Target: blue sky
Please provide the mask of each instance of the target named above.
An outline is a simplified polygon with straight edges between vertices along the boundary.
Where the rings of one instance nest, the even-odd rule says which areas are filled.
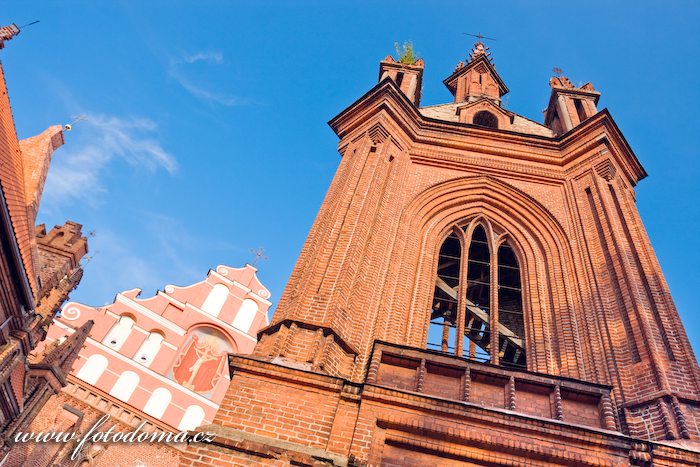
[[[650,176],[637,186],[639,209],[694,347],[700,349],[700,319],[697,298],[699,253],[696,238],[700,225],[700,169],[696,106],[700,99],[697,76],[700,71],[700,2],[597,2],[553,4],[533,2],[268,2],[41,2],[3,1],[0,22],[20,25],[39,19],[40,23],[26,29],[1,52],[19,137],[30,137],[52,124],[70,122],[75,116],[87,115],[66,137],[66,145],[55,154],[39,218],[50,226],[71,219],[83,223],[85,232],[95,231],[90,241],[92,259],[73,299],[96,306],[111,302],[116,292],[139,286],[146,297],[169,283],[184,285],[200,280],[217,264],[241,265],[252,259],[251,248],[264,246],[268,259],[260,264],[260,277],[277,302],[339,161],[337,139],[326,123],[376,83],[379,61],[393,50],[393,43],[411,40],[426,63],[422,104],[447,103],[451,97],[442,83],[473,44],[463,32],[481,33],[498,39],[491,46],[497,69],[508,86],[507,108],[540,122],[548,100],[551,69],[559,66],[574,83],[590,81],[602,92],[599,108],[608,107]]]

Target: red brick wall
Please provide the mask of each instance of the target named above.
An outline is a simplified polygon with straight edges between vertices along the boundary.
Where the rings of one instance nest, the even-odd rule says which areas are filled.
[[[263,436],[315,447],[325,447],[329,437],[337,404],[337,397],[325,391],[308,386],[280,381],[271,381],[248,375],[240,375],[236,384],[231,386],[223,403],[213,423]]]

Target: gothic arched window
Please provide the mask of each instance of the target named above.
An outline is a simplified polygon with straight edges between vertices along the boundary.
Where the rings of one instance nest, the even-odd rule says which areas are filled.
[[[461,241],[453,232],[444,242],[439,253],[439,259],[430,325],[429,348],[451,353],[455,352],[456,321],[458,314],[458,289],[460,273],[461,253]]]
[[[469,229],[455,228],[442,244],[439,255],[428,337],[427,348],[480,361],[520,367],[526,367],[524,336],[525,331],[520,270],[517,258],[511,246],[506,241],[499,244],[494,255],[484,227],[479,223],[467,238]],[[493,328],[498,330],[497,335],[492,335]]]
[[[493,113],[483,110],[476,113],[473,118],[473,124],[476,125],[497,129],[498,127],[498,119]]]

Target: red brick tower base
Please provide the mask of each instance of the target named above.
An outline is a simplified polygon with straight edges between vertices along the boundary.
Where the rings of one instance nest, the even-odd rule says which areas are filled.
[[[231,357],[231,385],[213,423],[200,429],[218,435],[210,444],[191,444],[182,456],[182,466],[239,465],[568,465],[700,465],[700,371],[634,203],[634,187],[646,174],[607,110],[596,111],[599,94],[590,83],[576,87],[563,77],[555,77],[543,126],[500,106],[507,91],[482,43],[477,43],[467,64],[461,62],[444,82],[454,97],[453,103],[419,108],[423,61],[385,59],[380,64],[380,83],[329,123],[340,139],[340,165],[269,327],[262,329],[253,355]]]
[[[236,376],[213,424],[200,428],[218,435],[211,444],[191,444],[183,455],[182,466],[201,467],[215,465],[386,465],[390,466],[459,465],[466,463],[481,465],[651,465],[667,466],[700,464],[700,456],[696,451],[667,443],[645,441],[624,435],[616,428],[609,397],[610,387],[533,373],[509,371],[496,366],[449,358],[432,352],[377,342],[368,374],[363,383],[273,364],[248,357],[232,357],[231,368]]]

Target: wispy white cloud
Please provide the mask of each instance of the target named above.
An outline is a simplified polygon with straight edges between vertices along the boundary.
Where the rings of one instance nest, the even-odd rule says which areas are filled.
[[[201,61],[209,62],[219,64],[223,64],[223,54],[218,51],[201,51],[194,53],[186,55],[182,58],[181,63],[186,63],[190,64],[195,63]]]
[[[195,97],[202,100],[215,103],[226,106],[234,106],[242,104],[246,101],[237,97],[227,95],[213,92],[203,87],[198,86],[182,76],[176,73],[170,75],[187,91]]]
[[[226,106],[233,106],[245,104],[246,100],[239,97],[215,91],[206,86],[196,83],[186,72],[187,65],[191,65],[201,62],[216,65],[220,65],[224,63],[223,53],[217,51],[201,51],[193,53],[186,54],[181,57],[171,59],[170,65],[168,71],[169,76],[175,80],[181,87],[193,96],[204,101]]]
[[[97,114],[87,116],[86,120],[80,122],[80,127],[75,131],[79,135],[75,144],[70,144],[63,148],[61,154],[53,162],[47,178],[44,199],[46,204],[59,205],[67,201],[78,200],[94,205],[100,197],[95,195],[107,192],[107,188],[103,183],[104,171],[112,161],[120,159],[142,170],[155,171],[162,169],[171,174],[177,172],[178,164],[173,155],[166,151],[154,134],[158,127],[152,120],[141,118],[122,118]]]

